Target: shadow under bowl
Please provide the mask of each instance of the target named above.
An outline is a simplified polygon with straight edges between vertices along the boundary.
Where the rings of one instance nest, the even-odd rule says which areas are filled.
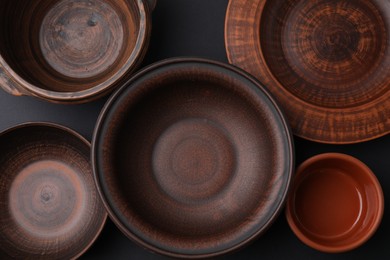
[[[334,253],[349,251],[363,244],[374,234],[380,224],[384,209],[384,201],[383,194],[380,184],[374,174],[367,166],[357,159],[348,155],[335,153],[327,153],[312,157],[300,165],[294,178],[291,192],[288,197],[286,213],[288,222],[292,230],[302,242],[313,248],[321,251]]]
[[[98,121],[93,140],[93,166],[98,188],[112,219],[127,236],[142,246],[159,253],[177,257],[210,257],[236,250],[254,239],[266,230],[283,207],[292,172],[294,161],[292,138],[282,113],[262,85],[234,67],[215,62],[199,59],[174,59],[158,63],[137,74],[108,101]]]
[[[107,214],[100,199],[94,183],[90,161],[90,144],[83,138],[71,130],[63,127],[47,123],[30,123],[17,126],[2,132],[0,136],[0,224],[1,235],[0,250],[9,257],[20,259],[32,258],[47,259],[73,259],[78,257],[88,249],[99,235],[106,221]]]

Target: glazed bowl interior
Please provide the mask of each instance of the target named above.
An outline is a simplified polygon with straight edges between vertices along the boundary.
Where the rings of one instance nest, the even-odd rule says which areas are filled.
[[[0,222],[1,236],[0,251],[13,258],[22,259],[75,259],[88,249],[96,239],[103,227],[107,216],[106,212],[95,187],[90,162],[90,144],[71,130],[49,124],[32,123],[13,128],[2,133],[0,139]]]
[[[100,191],[112,218],[126,235],[147,248],[170,256],[189,257],[211,256],[237,249],[264,231],[276,216],[282,206],[289,185],[293,162],[292,141],[286,123],[270,97],[258,87],[257,83],[232,68],[200,60],[166,61],[151,68],[134,79],[111,99],[101,117],[95,132],[93,147],[95,174]]]
[[[379,182],[369,168],[361,162],[353,157],[341,154],[324,154],[313,157],[302,164],[298,169],[287,205],[287,219],[294,233],[305,243],[319,250],[327,252],[341,252],[353,249],[361,245],[372,236],[380,224],[384,209],[383,194]]]
[[[98,0],[94,1],[86,0],[39,0],[33,1],[20,0],[0,2],[0,54],[8,68],[12,71],[18,82],[30,88],[37,88],[49,91],[60,92],[74,92],[87,90],[100,85],[107,87],[111,84],[110,79],[124,75],[134,62],[131,58],[139,34],[142,29],[140,23],[140,12],[136,1],[121,0],[117,1],[109,0]]]

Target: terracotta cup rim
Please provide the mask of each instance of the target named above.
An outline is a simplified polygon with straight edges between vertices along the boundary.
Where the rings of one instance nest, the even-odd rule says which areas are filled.
[[[380,225],[384,211],[384,198],[381,186],[376,176],[368,166],[358,159],[349,155],[341,153],[322,153],[324,154],[319,154],[312,157],[303,162],[297,169],[290,192],[288,197],[285,211],[288,224],[295,235],[305,244],[319,251],[330,253],[339,253],[349,251],[360,246],[372,237]],[[296,215],[295,206],[296,205],[295,194],[300,185],[305,177],[311,174],[311,171],[306,171],[308,167],[323,160],[339,160],[346,162],[359,168],[374,189],[373,193],[376,193],[376,199],[377,207],[372,210],[376,213],[373,222],[368,225],[368,229],[357,236],[357,238],[351,242],[337,245],[327,244],[324,240],[320,241],[310,237],[299,222]],[[350,176],[349,172],[345,172]]]

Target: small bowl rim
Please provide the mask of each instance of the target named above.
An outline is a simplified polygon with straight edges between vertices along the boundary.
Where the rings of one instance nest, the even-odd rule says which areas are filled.
[[[309,246],[317,250],[328,253],[340,253],[352,250],[362,245],[372,237],[380,226],[383,217],[384,209],[384,195],[379,181],[371,169],[367,165],[357,158],[347,154],[341,153],[330,152],[328,153],[323,153],[312,156],[299,165],[298,169],[296,171],[291,189],[287,201],[285,213],[290,228],[300,241]],[[293,212],[294,212],[293,206],[294,202],[293,198],[293,194],[299,186],[297,183],[301,180],[306,168],[314,163],[324,160],[325,159],[336,159],[351,163],[355,165],[361,169],[375,187],[375,191],[378,196],[378,207],[376,210],[377,214],[376,214],[374,222],[369,230],[352,243],[336,246],[330,246],[322,243],[318,243],[314,240],[304,234],[296,223]]]
[[[28,121],[26,122],[20,123],[0,131],[0,138],[3,138],[3,136],[16,130],[17,130],[29,127],[47,127],[56,129],[61,130],[72,135],[81,141],[85,144],[91,149],[91,143],[83,136],[72,128],[56,123],[45,121]],[[76,255],[70,259],[77,259],[89,250],[97,240],[102,232],[107,222],[108,214],[103,206],[104,213],[102,221],[97,229],[95,234],[89,243]],[[99,198],[101,201],[100,197]]]

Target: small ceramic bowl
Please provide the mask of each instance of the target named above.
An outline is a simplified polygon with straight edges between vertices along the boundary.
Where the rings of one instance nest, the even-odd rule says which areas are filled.
[[[57,1],[45,0],[27,1],[17,0],[15,1],[1,1],[0,6],[0,86],[10,94],[35,96],[52,102],[73,103],[87,102],[108,93],[127,80],[129,76],[143,58],[148,45],[151,25],[149,2],[145,0],[65,0]],[[155,5],[154,1],[150,1],[151,5]]]
[[[363,244],[374,234],[381,221],[384,208],[384,200],[381,186],[373,173],[367,166],[357,159],[348,155],[336,153],[327,153],[312,157],[299,166],[288,199],[286,212],[288,223],[293,231],[301,241],[315,249],[326,252],[336,253],[351,250]]]
[[[211,257],[236,250],[252,241],[267,229],[283,207],[294,164],[292,138],[287,124],[277,105],[262,85],[240,70],[228,65],[200,59],[174,59],[160,62],[140,72],[110,98],[99,118],[93,140],[93,166],[97,185],[110,216],[121,230],[131,239],[142,246],[156,252],[170,256],[185,258]]]
[[[27,123],[4,131],[0,135],[0,226],[1,233],[0,246],[0,254],[17,259],[73,259],[78,257],[90,247],[99,235],[106,221],[107,214],[97,192],[94,182],[90,162],[90,145],[82,136],[67,128],[47,123]]]

